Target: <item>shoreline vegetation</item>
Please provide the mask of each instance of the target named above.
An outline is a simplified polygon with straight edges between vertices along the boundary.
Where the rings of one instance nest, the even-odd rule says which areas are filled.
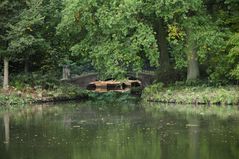
[[[0,92],[0,109],[5,109],[20,108],[29,105],[33,104],[54,103],[64,102],[71,101],[82,101],[86,100],[97,101],[104,101],[112,103],[117,101],[122,102],[132,101],[132,100],[136,99],[134,95],[133,97],[130,92],[120,93],[122,92],[106,92],[102,93],[92,92],[70,83],[62,82],[57,82],[55,83],[51,83],[52,87],[48,88],[43,88],[45,87],[39,86],[33,87],[28,84],[22,84],[21,87],[9,87],[8,90],[1,89]]]
[[[221,86],[217,87],[201,86],[192,86],[178,85],[165,86],[161,83],[157,83],[149,86],[145,88],[141,97],[142,100],[151,103],[157,103],[193,105],[239,105],[239,86]],[[123,101],[131,99],[130,94],[123,93],[125,94],[121,95],[110,92],[102,94],[96,93],[95,94],[76,86],[71,84],[64,83],[52,89],[46,90],[48,89],[37,88],[25,87],[19,90],[13,87],[9,88],[8,91],[1,90],[0,97],[0,107],[4,108],[19,107],[25,106],[31,104],[51,103],[68,101],[89,99],[90,100],[104,100],[109,101],[119,100]]]
[[[77,86],[71,85],[69,84],[67,89],[66,85],[64,89],[64,87],[59,88],[56,90],[38,90],[36,91],[31,88],[31,92],[26,92],[16,91],[6,92],[3,90],[1,90],[0,97],[0,108],[6,108],[21,107],[33,104],[54,103],[66,102],[75,101],[84,101],[86,100],[102,102],[103,101],[111,103],[116,102],[124,102],[133,101],[140,98],[136,97],[127,92],[121,93],[123,92],[106,92],[102,93],[92,92],[81,88]],[[39,94],[36,93],[38,92]]]
[[[7,91],[5,90],[1,90],[0,97],[0,107],[4,108],[8,108],[15,107],[15,106],[20,107],[24,106],[28,104],[34,104],[49,103],[60,102],[76,100],[83,100],[88,98],[88,92],[85,90],[79,87],[70,84],[66,84],[64,83],[52,89],[46,89],[38,88],[26,87],[21,89],[13,88],[15,87],[10,87]]]
[[[180,86],[174,85],[165,87],[163,84],[159,83],[158,84],[154,84],[144,89],[142,97],[145,101],[152,102],[162,103],[175,104],[183,104],[204,105],[239,105],[239,86],[234,85],[232,85],[213,87],[203,85],[199,86],[190,86],[178,85]]]
[[[166,85],[160,82],[155,83],[148,86],[144,89],[140,98],[131,95],[129,92],[125,93],[109,92],[103,93],[95,93],[87,90],[75,85],[57,80],[60,77],[54,76],[55,77],[48,76],[47,80],[42,79],[40,75],[31,76],[19,75],[11,82],[10,87],[6,90],[0,90],[0,108],[7,108],[22,107],[31,104],[52,103],[69,101],[78,100],[78,101],[85,100],[99,101],[116,102],[114,101],[125,102],[130,101],[135,99],[149,102],[154,103],[179,104],[204,105],[239,105],[239,85],[226,85],[222,86],[206,84],[202,81],[188,83],[182,82],[177,82],[170,85]]]

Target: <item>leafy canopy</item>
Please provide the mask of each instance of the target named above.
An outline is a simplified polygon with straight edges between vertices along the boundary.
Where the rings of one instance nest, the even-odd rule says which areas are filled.
[[[71,49],[73,55],[80,55],[85,60],[91,63],[95,68],[104,77],[112,77],[121,78],[129,71],[134,71],[139,72],[143,66],[142,57],[146,57],[150,61],[151,65],[157,65],[158,61],[158,50],[155,37],[155,34],[151,26],[141,20],[138,15],[139,9],[141,2],[132,0],[122,0],[112,1],[108,0],[104,1],[96,0],[89,1],[83,0],[68,1],[65,2],[65,8],[63,11],[63,16],[62,23],[58,26],[58,30],[64,33],[67,31],[66,36],[71,36],[71,34],[76,34],[81,35],[81,38],[75,42]]]

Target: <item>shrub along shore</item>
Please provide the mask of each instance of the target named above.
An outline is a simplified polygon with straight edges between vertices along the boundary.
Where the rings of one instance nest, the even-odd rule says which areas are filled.
[[[155,84],[145,88],[145,89],[142,96],[143,99],[150,102],[170,103],[181,104],[195,104],[214,105],[212,104],[221,105],[239,105],[239,86],[224,86],[212,87],[201,85],[203,86],[180,86],[174,85],[165,87],[161,84]]]
[[[144,101],[153,102],[167,103],[180,104],[193,104],[214,105],[212,104],[221,105],[239,105],[239,86],[221,86],[213,87],[205,85],[186,85],[186,84],[165,86],[161,83],[157,83],[149,86],[145,88],[141,97]],[[58,102],[65,101],[90,99],[95,100],[113,100],[117,99],[123,101],[131,100],[130,94],[119,94],[110,92],[105,94],[98,94],[92,93],[79,87],[70,84],[64,83],[58,83],[56,84],[52,84],[53,86],[46,88],[38,86],[38,87],[29,86],[25,85],[21,87],[11,87],[6,91],[1,89],[0,96],[0,108],[6,108],[19,107],[34,103],[41,103]]]
[[[38,88],[26,87],[21,89],[13,88],[15,87],[10,87],[7,91],[5,90],[1,90],[0,97],[0,107],[5,108],[9,108],[17,106],[18,107],[24,106],[28,104],[37,103],[42,103],[57,102],[75,100],[80,100],[87,99],[88,95],[87,91],[73,85],[69,84],[63,84],[51,89],[46,89]]]

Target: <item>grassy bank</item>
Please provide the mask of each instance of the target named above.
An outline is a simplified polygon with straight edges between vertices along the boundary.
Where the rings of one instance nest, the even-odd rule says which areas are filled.
[[[0,96],[0,109],[11,108],[16,106],[21,107],[25,106],[25,105],[31,101],[31,100],[26,98],[22,98],[14,94],[5,94],[1,93]]]
[[[200,85],[202,86],[166,86],[168,87],[161,85],[163,84],[155,84],[146,88],[143,93],[143,98],[148,101],[155,102],[169,103],[182,104],[204,104],[209,105],[213,104],[222,105],[239,105],[239,86],[229,86],[211,87]]]
[[[19,107],[24,106],[27,104],[36,103],[54,102],[61,101],[84,99],[88,97],[88,93],[87,91],[73,85],[69,84],[61,84],[53,88],[49,89],[45,89],[36,87],[34,88],[30,87],[26,87],[19,89],[18,89],[14,87],[10,87],[8,91],[1,90],[0,97],[0,107],[3,108]]]

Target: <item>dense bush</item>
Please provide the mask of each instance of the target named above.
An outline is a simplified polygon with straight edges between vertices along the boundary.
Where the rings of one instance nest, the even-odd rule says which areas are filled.
[[[16,74],[18,75],[13,74],[11,77],[11,86],[15,87],[16,89],[20,90],[27,87],[36,88],[49,89],[53,89],[60,84],[60,81],[57,76],[53,73],[44,74],[40,72],[32,72],[34,73],[22,74]]]
[[[22,98],[16,95],[12,95],[8,96],[1,94],[0,97],[0,109],[5,109],[5,108],[9,109],[10,108],[14,108],[15,106],[20,107],[27,105],[25,104],[31,101],[29,100],[31,99],[23,98]]]

